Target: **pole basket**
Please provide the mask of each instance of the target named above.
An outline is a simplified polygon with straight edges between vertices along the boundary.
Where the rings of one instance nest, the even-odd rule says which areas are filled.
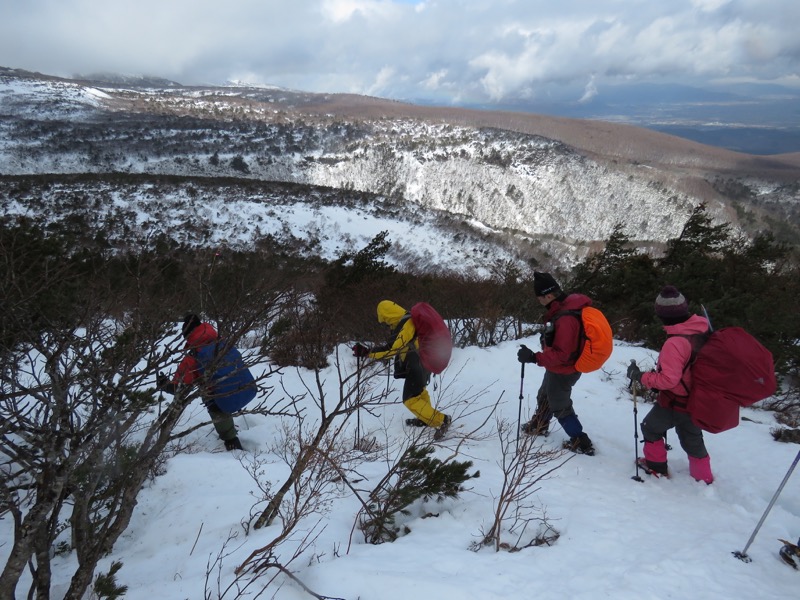
[[[733,555],[734,556],[743,562],[748,563],[752,562],[752,560],[748,555],[741,551],[736,551],[732,552]]]

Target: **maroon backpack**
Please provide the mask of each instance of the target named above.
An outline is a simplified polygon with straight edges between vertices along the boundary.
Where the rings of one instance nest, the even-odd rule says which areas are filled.
[[[448,365],[452,351],[452,339],[449,329],[440,315],[431,305],[425,302],[420,302],[412,306],[410,313],[416,332],[419,348],[420,361],[425,369],[435,374],[440,374]]]
[[[693,345],[692,358],[687,368],[691,368],[692,384],[686,402],[686,409],[695,424],[702,429],[711,433],[717,433],[734,428],[739,424],[739,407],[749,406],[774,394],[777,388],[773,358],[770,352],[751,335],[738,326],[719,329],[709,335],[686,336]]]

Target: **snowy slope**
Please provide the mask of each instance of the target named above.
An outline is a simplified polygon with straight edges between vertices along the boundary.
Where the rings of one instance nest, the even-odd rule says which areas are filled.
[[[705,435],[717,481],[709,487],[689,478],[687,460],[672,431],[670,459],[673,478],[634,482],[634,408],[625,386],[625,367],[632,357],[642,366],[653,366],[654,352],[619,343],[604,371],[583,376],[574,390],[575,407],[598,451],[595,457],[573,456],[543,484],[535,499],[561,537],[554,544],[510,553],[468,549],[491,520],[494,495],[500,487],[500,448],[495,434],[460,446],[458,460],[472,460],[481,473],[457,499],[415,507],[407,522],[412,532],[393,543],[368,546],[352,527],[359,505],[346,488],[319,524],[325,527],[313,547],[291,566],[305,585],[325,597],[367,600],[406,600],[411,597],[442,600],[543,599],[796,598],[800,574],[778,560],[779,538],[794,539],[800,534],[800,474],[790,479],[748,552],[754,561],[747,565],[731,555],[743,548],[799,448],[771,440],[772,414],[749,408],[741,413],[751,419],[725,434]],[[194,432],[195,452],[170,459],[166,472],[142,492],[132,523],[98,571],[106,571],[113,559],[124,563],[117,580],[129,586],[127,600],[203,598],[207,569],[232,533],[238,537],[228,545],[221,573],[211,570],[210,586],[215,591],[218,574],[225,588],[235,566],[274,537],[277,525],[245,535],[241,525],[251,514],[257,487],[233,454],[222,452],[210,426]],[[520,370],[513,343],[490,349],[457,349],[437,391],[430,390],[439,408],[454,416],[453,430],[436,455],[442,458],[451,455],[463,435],[478,425],[501,394],[500,416],[516,423],[519,406]],[[277,438],[279,418],[236,418],[245,449],[241,463],[250,464],[255,453],[262,455],[267,479],[280,486],[288,469],[270,449]],[[361,415],[362,427],[383,444],[409,435],[402,422],[409,414],[400,402],[384,409],[379,416]],[[523,383],[523,415],[532,408],[543,370],[527,364]],[[380,454],[358,467],[360,489],[370,489],[386,470]],[[286,372],[282,381],[288,392],[302,393],[307,372]],[[286,582],[274,597],[284,600],[310,598],[296,584]],[[55,559],[55,579],[65,585],[71,557]],[[558,428],[543,443],[557,448],[565,436]],[[341,347],[346,371],[356,367],[346,347]],[[317,524],[314,518],[294,537],[299,538]],[[337,384],[333,370],[325,373],[329,387]],[[197,405],[189,421],[205,418]],[[7,540],[9,523],[2,521],[0,531]],[[534,338],[520,341],[534,348],[539,344]],[[639,404],[639,421],[649,407]],[[420,518],[427,512],[438,513],[437,518]],[[392,382],[395,398],[401,387]],[[272,587],[262,597],[273,597]],[[287,554],[296,541],[283,548]]]
[[[763,175],[746,174],[738,157],[731,168],[702,167],[704,153],[694,146],[679,154],[681,164],[653,163],[638,155],[626,160],[561,142],[555,137],[502,127],[502,113],[483,113],[494,125],[467,124],[452,118],[413,116],[418,108],[390,116],[347,105],[341,113],[328,112],[326,103],[310,109],[324,97],[257,88],[126,88],[52,79],[31,79],[0,71],[0,175],[36,178],[44,174],[138,174],[214,178],[231,177],[317,186],[381,194],[414,209],[445,211],[457,219],[474,220],[532,247],[538,260],[552,256],[562,266],[573,265],[622,222],[630,239],[644,247],[657,246],[679,234],[692,208],[703,201],[714,222],[729,222],[735,231],[755,231],[765,208],[792,229],[799,200],[793,168],[759,160]],[[587,129],[579,138],[598,136],[613,146],[634,135],[635,128],[599,134]],[[572,124],[580,132],[589,125],[577,121]],[[681,159],[699,163],[688,169]],[[659,143],[673,140],[665,135]],[[658,156],[660,146],[650,149]]]

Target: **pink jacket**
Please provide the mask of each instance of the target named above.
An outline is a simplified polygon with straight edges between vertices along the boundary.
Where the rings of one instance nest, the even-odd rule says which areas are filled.
[[[686,321],[677,325],[663,326],[669,337],[663,345],[659,354],[655,371],[643,373],[641,381],[647,388],[659,390],[658,402],[662,407],[681,409],[681,407],[671,406],[676,396],[683,397],[687,396],[687,390],[691,388],[691,370],[684,370],[691,357],[692,349],[691,342],[686,338],[681,336],[708,332],[709,326],[707,319],[697,315],[693,315]]]

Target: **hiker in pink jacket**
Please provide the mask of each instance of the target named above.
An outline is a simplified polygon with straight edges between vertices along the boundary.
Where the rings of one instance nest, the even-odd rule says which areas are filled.
[[[688,336],[709,333],[709,324],[706,318],[689,313],[686,298],[673,286],[665,286],[655,301],[655,313],[663,323],[667,338],[660,351],[655,371],[642,373],[634,363],[628,369],[628,377],[649,389],[658,390],[657,403],[641,422],[641,429],[645,443],[643,451],[644,458],[640,460],[641,465],[648,473],[668,476],[665,433],[674,426],[681,446],[688,455],[690,475],[697,480],[709,484],[713,482],[709,456],[704,443],[702,431],[692,420],[686,409],[686,399],[691,388],[691,370],[687,368],[692,358],[692,344]]]

